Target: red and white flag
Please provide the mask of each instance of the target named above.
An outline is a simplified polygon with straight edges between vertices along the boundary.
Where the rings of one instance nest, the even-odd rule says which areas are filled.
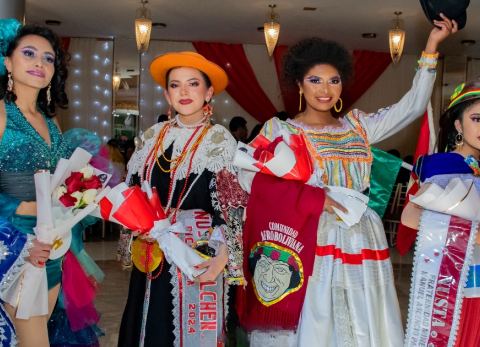
[[[429,102],[426,111],[423,116],[420,132],[414,157],[414,164],[418,159],[422,155],[432,154],[435,148],[436,137],[434,129],[433,116],[433,112],[431,102]],[[400,223],[398,227],[396,247],[401,255],[405,255],[410,249],[416,240],[417,230],[408,227]],[[418,178],[414,172],[412,171],[406,194],[405,206],[409,201],[409,195],[415,195],[419,188],[418,183]]]

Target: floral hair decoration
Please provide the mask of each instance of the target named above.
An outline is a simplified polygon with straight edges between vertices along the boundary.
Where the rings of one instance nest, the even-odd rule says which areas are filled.
[[[6,68],[4,63],[4,59],[8,48],[10,44],[14,39],[17,35],[19,29],[22,25],[17,19],[12,18],[0,19],[0,75],[6,75]]]

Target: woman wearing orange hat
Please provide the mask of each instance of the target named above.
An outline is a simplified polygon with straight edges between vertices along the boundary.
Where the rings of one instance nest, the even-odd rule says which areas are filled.
[[[161,251],[157,248],[145,255],[153,259],[157,267],[146,267],[145,256],[142,251],[151,240],[137,238],[132,245],[132,258],[135,266],[132,271],[128,298],[122,320],[118,346],[190,346],[197,345],[214,346],[223,344],[224,301],[227,285],[243,283],[241,240],[241,207],[245,202],[245,195],[236,182],[235,172],[231,164],[237,144],[225,127],[211,124],[212,107],[210,103],[214,94],[218,94],[226,88],[228,80],[225,70],[195,52],[171,52],[158,57],[152,62],[150,69],[153,79],[164,88],[165,97],[170,106],[170,120],[156,124],[144,132],[128,165],[127,182],[131,184],[148,183],[157,189],[162,204],[172,224],[180,225],[177,236],[202,253],[206,260],[195,268],[200,274],[190,281],[170,259],[165,260]]]

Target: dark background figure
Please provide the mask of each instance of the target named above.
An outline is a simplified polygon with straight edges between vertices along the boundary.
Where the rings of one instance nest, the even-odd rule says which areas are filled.
[[[402,167],[401,167],[397,177],[396,183],[408,184],[408,183],[410,179],[411,171]],[[403,161],[409,164],[413,165],[413,155],[406,155],[403,159]]]
[[[285,121],[289,118],[289,114],[285,111],[278,111],[280,112],[276,112],[274,116],[275,117],[279,118],[280,120]]]
[[[243,117],[239,116],[234,116],[231,120],[229,124],[229,129],[232,134],[237,141],[247,142],[248,131],[247,126],[247,122]]]
[[[157,119],[157,123],[160,123],[168,120],[168,115],[164,114],[160,114]]]
[[[396,180],[395,184],[401,183],[402,184],[408,184],[410,178],[411,172],[411,171],[407,169],[402,166],[400,169],[398,174]],[[396,149],[391,149],[387,151],[387,152],[399,158],[401,158],[401,153]],[[402,160],[407,163],[409,164],[413,164],[413,156],[411,155],[406,155]]]
[[[391,149],[386,152],[388,153],[395,156],[396,157],[401,158],[401,156],[400,152],[396,149]]]
[[[247,143],[250,143],[260,132],[264,124],[265,123],[260,123],[256,125],[255,125],[252,130],[247,140]]]

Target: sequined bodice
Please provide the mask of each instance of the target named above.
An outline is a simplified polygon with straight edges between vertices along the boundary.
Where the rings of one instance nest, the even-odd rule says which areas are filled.
[[[63,138],[58,128],[52,119],[45,117],[47,124],[51,141],[50,147],[26,119],[18,108],[14,103],[5,102],[6,118],[6,127],[3,135],[0,141],[0,172],[34,172],[41,169],[48,169],[53,170],[61,157],[68,158],[70,154],[70,150]]]

